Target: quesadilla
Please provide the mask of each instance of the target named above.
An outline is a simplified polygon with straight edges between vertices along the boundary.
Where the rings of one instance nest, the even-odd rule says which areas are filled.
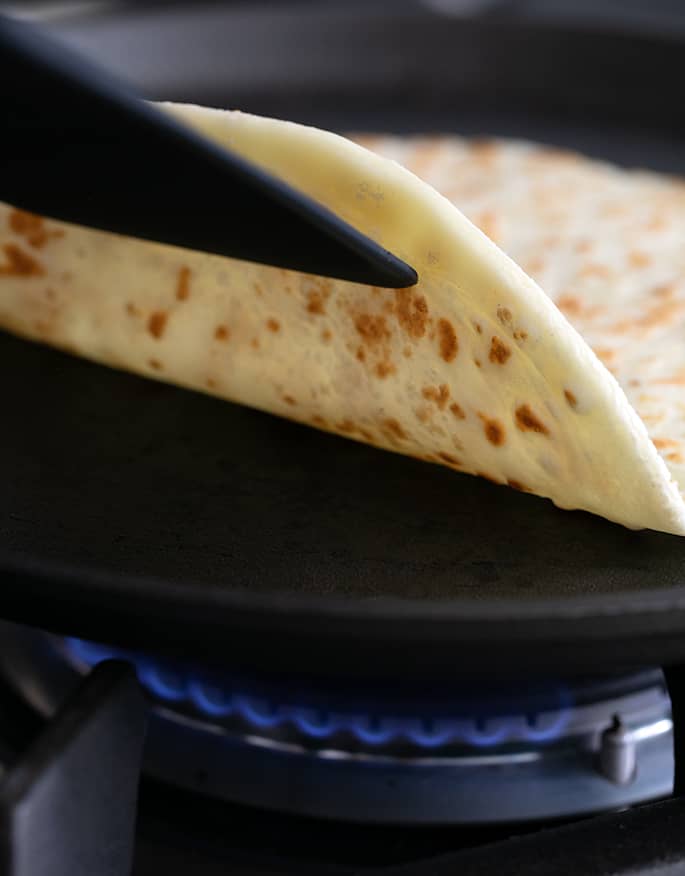
[[[549,498],[561,508],[583,509],[627,526],[685,534],[685,398],[685,347],[680,343],[685,317],[685,290],[680,239],[685,227],[685,186],[668,178],[627,171],[523,143],[470,142],[457,138],[359,138],[363,144],[317,129],[240,113],[166,104],[165,110],[316,199],[416,268],[420,282],[410,289],[390,290],[322,278],[77,227],[0,205],[0,327],[101,363],[218,396],[338,434]]]

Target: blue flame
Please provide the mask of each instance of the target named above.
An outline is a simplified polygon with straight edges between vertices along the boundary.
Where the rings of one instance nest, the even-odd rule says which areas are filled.
[[[314,739],[327,739],[344,728],[343,722],[332,715],[312,709],[295,707],[290,709],[290,719],[297,728],[304,734]]]
[[[464,734],[465,741],[469,744],[480,748],[493,747],[509,740],[512,735],[512,726],[515,720],[503,718],[489,721],[486,726],[481,727],[475,722]]]
[[[75,638],[68,638],[66,642],[72,654],[80,661],[92,667],[105,660],[111,658],[116,655],[114,649],[102,645]]]
[[[530,722],[524,732],[524,738],[528,741],[542,743],[552,741],[560,737],[569,723],[572,711],[572,705],[570,693],[567,689],[560,687],[556,694],[559,702],[552,721],[545,726],[540,726],[538,722]]]
[[[141,682],[158,698],[170,702],[181,702],[188,698],[188,692],[186,682],[182,675],[164,669],[151,663],[143,663],[138,660],[137,667],[138,675]]]
[[[274,707],[265,700],[243,696],[234,696],[233,703],[236,711],[249,723],[260,729],[271,729],[277,727],[284,722],[286,717],[284,713]]]
[[[375,747],[396,743],[403,744],[410,743],[422,749],[438,749],[451,744],[464,744],[477,748],[490,748],[521,740],[540,744],[549,743],[559,738],[568,725],[573,710],[569,692],[561,687],[556,691],[557,707],[550,713],[551,717],[542,724],[539,717],[533,717],[526,722],[520,717],[482,719],[466,721],[448,717],[396,717],[354,713],[332,712],[327,709],[272,701],[184,667],[120,649],[69,637],[65,642],[70,656],[81,664],[92,666],[106,659],[121,657],[135,664],[141,683],[153,697],[162,702],[183,704],[201,714],[216,719],[239,719],[256,731],[295,728],[304,736],[317,741],[329,740],[339,733],[351,734],[362,744]]]
[[[407,730],[407,735],[410,740],[419,746],[425,748],[435,748],[443,746],[459,738],[460,734],[460,727],[458,721],[445,719],[433,721],[426,720],[413,722],[415,726]]]
[[[396,731],[387,719],[380,718],[361,715],[362,716],[351,716],[347,723],[347,729],[355,735],[358,740],[372,746],[388,744],[398,735]]]
[[[188,687],[189,697],[195,707],[200,711],[212,717],[226,717],[235,711],[231,694],[213,685],[196,680],[190,680]]]

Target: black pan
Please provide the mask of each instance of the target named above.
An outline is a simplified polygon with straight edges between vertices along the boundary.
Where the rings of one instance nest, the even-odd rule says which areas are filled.
[[[606,672],[649,664],[667,664],[685,659],[685,540],[651,532],[632,532],[585,513],[558,511],[547,501],[321,433],[253,411],[104,368],[4,335],[0,336],[0,368],[4,378],[0,448],[0,612],[4,617],[71,634],[270,670],[373,675],[503,675],[518,672]],[[73,25],[67,36],[102,59],[120,57],[125,33],[129,74],[152,96],[207,101],[348,129],[458,131],[525,135],[638,165],[685,172],[685,106],[668,95],[681,76],[683,45],[675,36],[633,35],[497,21],[456,19],[410,9],[383,16],[372,3],[336,11],[315,3],[299,12],[216,9],[138,18],[133,30]],[[178,56],[178,33],[194,48],[183,74],[162,59]]]

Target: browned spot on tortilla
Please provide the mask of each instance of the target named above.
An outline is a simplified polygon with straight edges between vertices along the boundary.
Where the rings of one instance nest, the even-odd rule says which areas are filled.
[[[216,380],[210,377],[206,379],[205,384],[207,388],[211,389],[215,389],[217,385]]]
[[[386,317],[374,315],[364,313],[357,316],[355,320],[355,327],[357,331],[368,345],[374,346],[390,337],[390,333],[387,326]]]
[[[652,260],[650,255],[642,251],[636,250],[632,250],[629,254],[628,258],[630,266],[634,268],[642,268],[650,265]]]
[[[662,299],[652,307],[647,309],[641,316],[637,316],[622,320],[612,326],[614,332],[621,334],[667,326],[681,318],[685,309],[685,301],[670,300],[671,295],[665,294]]]
[[[326,278],[312,277],[305,277],[302,282],[302,287],[306,300],[306,308],[308,312],[314,315],[323,315],[326,311],[326,301],[330,297],[332,290],[332,282]]]
[[[482,328],[481,324],[476,322],[474,325],[475,329],[478,334],[482,334]]]
[[[557,308],[567,315],[578,315],[582,310],[582,304],[576,297],[567,294],[561,296],[556,302]]]
[[[583,239],[576,242],[574,246],[574,251],[578,253],[586,253],[591,251],[594,245],[593,241],[587,239]]]
[[[683,457],[680,452],[674,451],[666,455],[666,458],[670,461],[681,463],[684,461]]]
[[[441,384],[439,387],[431,386],[427,386],[422,389],[422,396],[427,400],[435,402],[440,410],[444,409],[449,399],[450,395],[449,387],[445,384]]]
[[[655,438],[653,441],[654,446],[658,449],[664,449],[670,447],[675,447],[679,446],[679,442],[672,439]]]
[[[254,282],[253,284],[253,288],[257,297],[263,297],[263,291],[262,286],[258,282]]]
[[[605,365],[611,363],[615,356],[615,351],[609,348],[595,348],[594,351],[597,356]]]
[[[328,423],[324,418],[319,415],[313,416],[311,421],[313,425],[322,428],[328,428]]]
[[[322,294],[316,290],[311,290],[308,294],[307,311],[312,314],[319,315],[323,315],[325,312],[325,300]]]
[[[31,247],[40,248],[45,245],[49,238],[62,237],[65,231],[61,229],[46,230],[43,217],[32,213],[17,209],[13,209],[9,215],[9,227],[14,233],[24,237]]]
[[[607,266],[600,263],[588,263],[582,267],[578,274],[582,277],[597,277],[605,279],[612,276],[612,270]]]
[[[357,349],[356,354],[356,358],[361,362],[365,362],[366,358],[366,353],[363,347],[359,346]]]
[[[274,333],[278,332],[280,329],[280,325],[279,321],[273,318],[269,318],[266,322],[266,327],[267,325],[268,330]]]
[[[573,151],[553,146],[543,146],[535,149],[534,152],[529,153],[529,160],[539,163],[546,163],[552,165],[560,165],[562,166],[578,164],[581,159],[578,153]]]
[[[491,167],[500,152],[499,144],[495,140],[487,139],[479,139],[477,138],[470,141],[470,155],[473,160],[484,167]]]
[[[528,337],[528,333],[524,330],[516,330],[513,334],[514,339],[517,341],[525,341]]]
[[[442,460],[451,465],[460,465],[460,460],[450,454],[442,452],[438,452],[438,457]]]
[[[516,408],[515,414],[515,418],[517,426],[521,431],[531,431],[545,435],[549,435],[549,430],[546,426],[533,412],[531,408],[528,404],[523,404]]]
[[[45,272],[43,267],[35,258],[13,243],[8,243],[3,245],[3,250],[5,257],[5,264],[0,265],[0,276],[17,276],[15,277],[42,276]]]
[[[345,419],[339,423],[335,424],[335,428],[340,432],[347,434],[357,431],[357,428],[355,423],[349,419]]]
[[[147,324],[148,332],[156,339],[162,338],[166,328],[168,318],[168,314],[163,311],[156,311],[151,314]]]
[[[489,354],[489,359],[491,363],[504,364],[511,355],[511,350],[501,339],[494,335],[491,340],[491,344]]]
[[[412,348],[410,347],[405,347],[403,350],[403,356],[406,358],[410,358],[413,354]]]
[[[538,255],[531,258],[525,263],[524,268],[528,274],[534,274],[544,270],[546,263],[543,257]]]
[[[564,388],[564,395],[568,403],[572,408],[576,408],[577,404],[577,399],[574,393],[570,390]]]
[[[162,364],[159,360],[151,357],[148,361],[148,365],[153,369],[159,371],[163,370]]]
[[[366,441],[371,442],[375,442],[375,437],[372,433],[365,429],[361,428],[359,431],[362,436]]]
[[[260,342],[258,338],[257,337],[253,337],[250,342],[250,346],[257,351],[260,347]]]
[[[383,361],[376,364],[375,368],[375,372],[378,377],[384,378],[391,374],[395,373],[396,369],[392,363],[385,361]]]
[[[396,290],[395,294],[397,317],[401,327],[411,337],[415,339],[423,337],[426,331],[428,319],[428,306],[424,297],[415,294],[416,286],[406,289]]]
[[[190,293],[190,269],[186,266],[181,266],[178,270],[175,295],[177,300],[181,301],[188,300]]]
[[[324,342],[327,343],[332,339],[332,332],[328,329],[324,329],[321,333],[321,337]]]
[[[659,298],[672,298],[678,289],[674,283],[666,283],[664,284],[660,284],[656,286],[651,290],[651,294]]]
[[[383,141],[383,135],[374,134],[360,133],[354,132],[348,136],[354,142],[372,151],[377,151]]]
[[[406,440],[407,436],[404,430],[398,421],[393,418],[387,418],[382,423],[383,430],[402,440]]]
[[[487,237],[494,241],[497,240],[500,231],[498,218],[495,212],[491,210],[484,210],[475,217],[475,224]]]
[[[9,214],[8,223],[11,230],[17,234],[24,236],[39,230],[43,225],[43,218],[39,215],[18,209],[13,209]]]
[[[442,318],[438,320],[437,326],[440,354],[444,361],[449,362],[454,360],[458,352],[458,342],[456,333],[452,325],[447,319]]]
[[[675,375],[654,379],[652,383],[664,385],[685,385],[685,369],[681,369]]]
[[[454,416],[458,419],[465,419],[466,415],[461,406],[458,403],[454,402],[450,405],[449,409]]]
[[[296,399],[290,395],[285,395],[283,396],[283,400],[288,404],[292,406],[296,405],[297,403]]]
[[[432,414],[432,410],[428,406],[424,405],[415,410],[415,414],[417,418],[420,422],[424,424],[430,420]]]
[[[524,486],[521,482],[515,479],[508,479],[507,484],[514,489],[523,492],[529,492],[528,488]]]
[[[506,307],[502,305],[499,305],[496,312],[497,318],[502,324],[506,324],[511,323],[512,319],[512,314],[510,310]]]
[[[125,307],[127,314],[133,317],[141,316],[141,311],[135,303],[131,302],[127,302]]]
[[[226,325],[222,324],[216,327],[214,334],[215,339],[221,341],[225,341],[229,339],[230,335],[229,329]]]
[[[35,320],[33,323],[34,330],[39,334],[45,336],[49,336],[51,329],[50,324],[43,320]]]
[[[478,358],[474,358],[474,364],[477,366],[475,367],[481,368],[481,362]]]
[[[645,227],[649,230],[661,230],[665,228],[667,224],[665,218],[660,215],[655,215],[648,221]]]
[[[637,378],[633,378],[628,381],[628,385],[633,386],[631,387],[636,387],[641,385],[641,381]]]
[[[506,433],[503,425],[497,420],[493,418],[490,418],[479,412],[478,415],[482,421],[485,434],[488,441],[496,446],[501,446],[505,441]]]

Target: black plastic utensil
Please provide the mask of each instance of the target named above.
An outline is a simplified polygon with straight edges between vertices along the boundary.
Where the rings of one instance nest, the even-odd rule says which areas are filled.
[[[123,84],[25,23],[0,15],[0,93],[2,105],[0,198],[21,208],[90,227],[300,271],[386,287],[405,287],[418,282],[414,269],[340,219],[328,209],[240,157],[216,145],[130,93]]]

